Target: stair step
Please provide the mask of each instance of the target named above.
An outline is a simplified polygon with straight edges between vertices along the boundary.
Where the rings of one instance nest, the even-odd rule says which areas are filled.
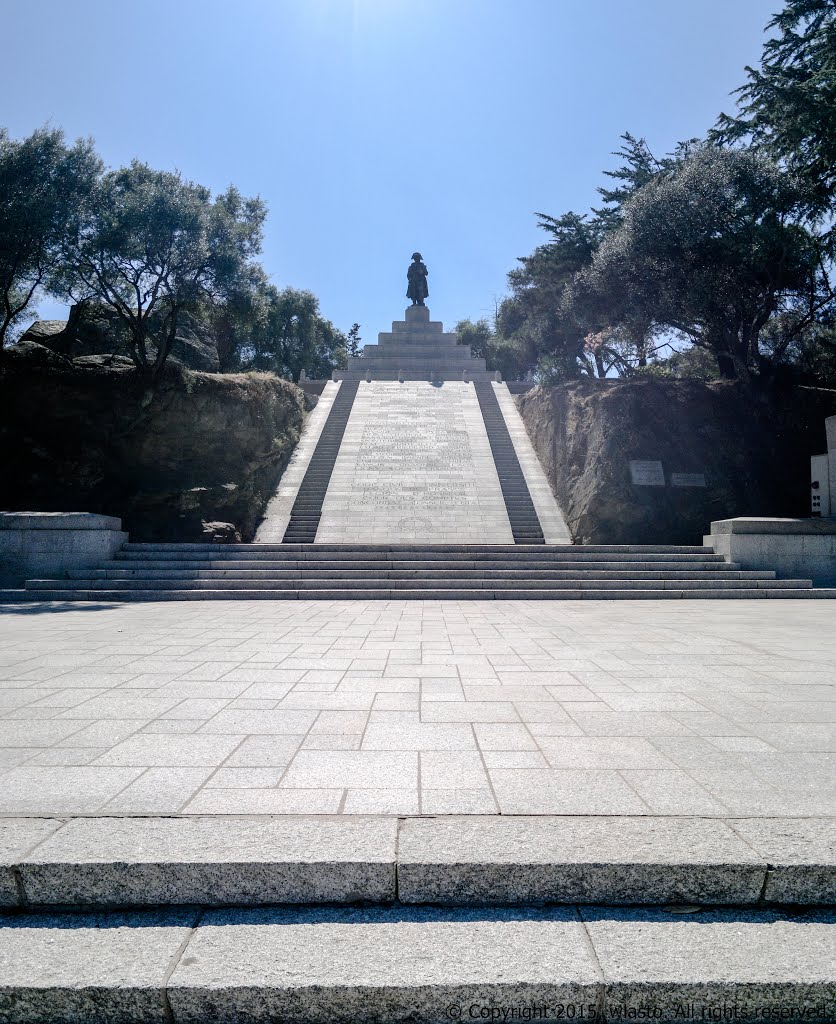
[[[295,567],[230,569],[226,568],[176,569],[160,568],[140,569],[109,568],[93,570],[70,570],[67,577],[71,579],[172,579],[222,579],[287,581],[304,578],[313,579],[364,580],[369,578],[369,569],[333,568],[326,563],[322,565],[302,565]],[[593,573],[579,569],[534,568],[521,569],[490,569],[490,578],[494,580],[582,580],[592,577],[603,580],[715,580],[721,583],[726,579],[739,580],[775,580],[775,571],[760,570],[742,571],[709,568],[694,570],[597,570]],[[428,568],[416,569],[412,567],[390,568],[374,566],[375,578],[423,580],[429,582],[444,578],[449,569]],[[485,579],[485,569],[464,569],[455,566],[456,580]]]
[[[832,954],[833,912],[813,911],[795,915],[777,910],[705,910],[685,917],[662,909],[610,908],[411,908],[374,906],[160,911],[88,915],[20,916],[4,919],[0,934],[0,960],[4,965],[0,1013],[6,1021],[63,1022],[162,1021],[217,1024],[304,1021],[308,1024],[395,1024],[433,1024],[453,1020],[522,1020],[571,1018],[622,1019],[712,1020],[723,1010],[745,1012],[750,1020],[790,1019],[817,1021],[831,1016],[836,978],[836,961]]]
[[[30,910],[67,909],[134,909],[180,905],[211,906],[237,905],[390,903],[471,906],[490,904],[596,903],[657,905],[673,902],[744,906],[825,904],[832,900],[836,855],[833,821],[825,818],[783,819],[778,830],[767,820],[651,816],[523,815],[500,817],[281,816],[217,817],[71,817],[67,820],[6,819],[0,873],[17,880],[4,904]]]
[[[520,554],[520,546],[511,544],[446,544],[430,545],[425,543],[381,544],[344,544],[324,543],[320,544],[297,545],[294,549],[322,552],[378,552],[395,551],[399,552],[430,549],[441,552],[456,552],[475,551],[491,553],[496,552],[512,552],[515,556]],[[189,550],[211,552],[222,550],[249,552],[256,551],[267,551],[286,552],[290,546],[280,543],[234,543],[221,545],[217,543],[139,542],[126,542],[121,550],[126,552],[137,551],[182,551]],[[714,552],[703,545],[575,545],[569,543],[547,546],[546,551],[583,552],[595,553],[612,552],[664,553],[675,554],[710,554],[715,558]]]
[[[517,563],[527,561],[550,562],[628,562],[681,564],[688,563],[724,563],[723,556],[712,553],[676,555],[672,553],[638,552],[587,552],[579,550],[553,550],[543,546],[530,546],[514,554],[513,549],[500,552],[480,551],[476,549],[460,552],[435,551],[431,548],[411,550],[383,549],[379,552],[357,551],[337,552],[319,549],[318,545],[303,551],[291,550],[286,553],[279,551],[254,551],[246,553],[236,550],[228,553],[221,546],[210,552],[183,551],[137,552],[117,552],[114,560],[127,562],[170,561],[272,561],[292,560],[349,562],[353,560],[368,562],[396,559],[400,561],[446,561],[451,563],[472,560],[488,563],[502,560]]]
[[[266,590],[297,589],[301,591],[332,590],[336,588],[344,590],[456,590],[461,589],[484,590],[541,590],[546,591],[577,590],[686,590],[709,589],[737,590],[744,589],[803,589],[812,586],[811,580],[768,579],[764,580],[682,580],[678,579],[660,580],[604,580],[596,578],[561,580],[516,580],[470,579],[464,584],[458,579],[417,580],[404,577],[399,579],[370,577],[354,580],[301,577],[293,580],[177,579],[120,579],[82,578],[74,580],[72,586],[80,589],[169,590],[244,590],[251,589]],[[25,585],[30,589],[53,589],[57,581],[48,579],[31,579]]]
[[[836,588],[667,589],[610,589],[520,590],[497,588],[493,590],[429,588],[425,589],[348,589],[337,586],[328,590],[272,589],[146,589],[104,589],[67,587],[67,581],[53,581],[55,589],[33,589],[25,591],[32,601],[94,601],[247,600],[439,600],[472,601],[501,600],[635,600],[700,599],[764,599],[768,598],[805,599],[836,599]]]

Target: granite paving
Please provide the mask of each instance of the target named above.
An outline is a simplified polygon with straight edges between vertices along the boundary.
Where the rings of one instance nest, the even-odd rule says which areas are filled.
[[[836,745],[836,610],[830,603],[759,601],[673,603],[646,601],[589,604],[582,602],[334,601],[9,605],[0,607],[0,815],[463,815],[707,815],[715,818],[788,819],[835,815],[834,752]],[[791,886],[792,857],[785,873],[770,884]]]

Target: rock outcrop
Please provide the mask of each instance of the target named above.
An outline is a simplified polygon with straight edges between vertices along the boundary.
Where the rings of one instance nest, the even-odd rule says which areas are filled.
[[[836,412],[836,392],[806,388],[789,389],[761,401],[747,400],[733,384],[689,381],[587,381],[531,390],[515,399],[574,539],[581,543],[700,543],[710,521],[738,516],[809,516],[810,456],[826,450],[824,419]],[[631,483],[630,460],[660,461],[665,475],[665,486],[642,486]],[[679,481],[704,475],[706,487],[672,486],[674,473]]]
[[[119,516],[135,541],[186,541],[251,539],[300,434],[306,408],[312,403],[295,385],[266,372],[229,375],[189,372],[172,366],[153,392],[132,368],[87,362],[82,369],[62,360],[62,365],[40,365],[32,358],[11,357],[0,366],[0,438],[4,465],[0,480],[0,507],[6,510],[70,511],[81,510]]]
[[[69,320],[36,321],[21,335],[19,344],[37,343],[70,358],[106,355],[129,356],[129,351],[125,327],[112,312],[99,308],[86,308],[76,305],[71,308]],[[217,341],[211,329],[199,318],[184,311],[179,318],[177,334],[169,358],[171,362],[195,370],[216,372],[220,369]]]

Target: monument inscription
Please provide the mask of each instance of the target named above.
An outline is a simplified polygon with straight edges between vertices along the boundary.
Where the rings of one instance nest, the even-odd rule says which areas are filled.
[[[703,488],[707,487],[704,473],[671,473],[671,485],[675,487],[694,487]]]
[[[661,461],[651,460],[630,460],[629,465],[632,484],[638,486],[665,486],[665,479],[663,467]]]

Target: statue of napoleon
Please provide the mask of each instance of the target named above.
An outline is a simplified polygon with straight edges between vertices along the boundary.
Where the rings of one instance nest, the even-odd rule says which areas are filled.
[[[406,297],[412,300],[412,305],[425,306],[424,299],[428,297],[428,286],[427,281],[428,271],[419,251],[412,254],[412,261],[407,270],[408,286]]]

